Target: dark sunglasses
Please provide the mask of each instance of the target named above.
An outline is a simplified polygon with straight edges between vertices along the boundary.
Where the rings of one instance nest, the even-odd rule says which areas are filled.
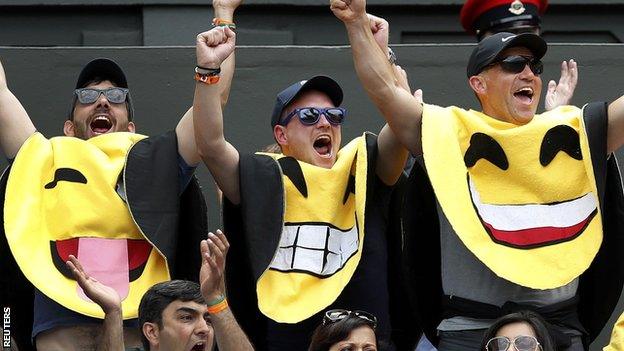
[[[129,90],[125,88],[113,87],[111,88],[103,89],[83,88],[74,90],[79,102],[83,104],[91,104],[97,101],[102,93],[110,103],[119,104],[125,102],[128,94]]]
[[[336,125],[342,124],[347,114],[346,109],[341,107],[320,108],[314,107],[306,107],[302,108],[297,108],[288,114],[279,124],[283,126],[287,125],[293,116],[297,115],[303,125],[314,125],[320,120],[320,116],[324,115],[329,123]]]
[[[540,75],[543,71],[543,64],[541,60],[532,57],[520,56],[509,56],[501,60],[493,63],[490,65],[500,64],[501,68],[505,71],[509,73],[514,73],[514,74],[522,72],[527,64],[532,72],[536,75]]]
[[[323,319],[323,325],[325,325],[338,322],[351,316],[359,318],[367,322],[368,325],[374,330],[377,325],[377,318],[370,313],[364,311],[358,310],[353,311],[342,309],[333,309],[325,312],[325,315]]]
[[[516,351],[535,351],[539,349],[541,350],[541,346],[535,337],[527,335],[521,335],[517,336],[512,340],[504,336],[500,336],[492,338],[487,342],[486,347],[486,351],[505,351],[509,349],[512,343]]]

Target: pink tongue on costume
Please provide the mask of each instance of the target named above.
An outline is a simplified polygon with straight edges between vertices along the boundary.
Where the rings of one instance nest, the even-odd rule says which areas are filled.
[[[127,240],[119,239],[85,238],[79,238],[77,257],[86,272],[103,284],[111,287],[116,290],[122,300],[127,297],[129,290],[128,244]],[[78,285],[77,290],[79,296],[86,301],[91,301],[84,293],[84,291]]]

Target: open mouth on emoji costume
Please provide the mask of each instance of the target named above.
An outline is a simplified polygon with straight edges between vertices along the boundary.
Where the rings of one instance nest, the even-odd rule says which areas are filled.
[[[546,204],[496,205],[481,202],[479,193],[473,182],[468,175],[468,184],[473,205],[485,229],[494,241],[500,244],[520,248],[532,248],[559,243],[574,239],[581,234],[597,213],[597,203],[595,197],[590,193],[574,199],[554,203]]]
[[[110,239],[89,237],[50,241],[50,250],[55,267],[68,279],[74,279],[72,274],[65,264],[69,259],[69,255],[75,256],[88,274],[102,283],[115,289],[123,300],[129,293],[129,283],[139,278],[142,275],[153,247],[148,241],[139,239]],[[78,285],[78,293],[81,298],[90,301]]]

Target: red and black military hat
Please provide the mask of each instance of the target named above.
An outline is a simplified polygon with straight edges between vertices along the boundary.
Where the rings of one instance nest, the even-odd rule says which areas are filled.
[[[467,0],[463,6],[460,13],[461,24],[468,33],[477,35],[480,41],[484,32],[489,31],[495,33],[504,31],[511,32],[522,32],[522,29],[539,28],[540,24],[540,16],[543,15],[548,4],[548,0]]]

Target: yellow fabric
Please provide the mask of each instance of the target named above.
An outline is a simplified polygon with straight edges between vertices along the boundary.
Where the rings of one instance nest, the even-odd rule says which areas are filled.
[[[605,351],[624,351],[624,313],[621,314],[613,328],[609,344],[602,349]]]
[[[444,108],[432,105],[424,105],[422,125],[422,139],[425,164],[438,200],[453,229],[471,252],[500,277],[523,286],[536,289],[550,289],[565,285],[580,275],[590,265],[600,246],[602,239],[602,227],[599,209],[582,233],[572,240],[530,249],[512,247],[495,243],[484,229],[471,198],[467,178],[473,181],[484,203],[498,205],[552,204],[570,200],[589,193],[597,203],[597,193],[587,139],[580,109],[570,106],[563,107],[534,117],[530,123],[520,126],[500,121],[473,110],[468,111],[455,107]],[[546,132],[556,125],[568,125],[580,133],[581,160],[574,159],[561,150],[545,168],[540,163],[540,146]],[[463,158],[475,132],[485,133],[497,141],[504,151],[508,160],[508,170],[503,170],[484,159],[479,159],[473,167],[467,168]]]
[[[80,298],[77,293],[77,282],[63,276],[53,264],[50,243],[59,240],[78,238],[145,239],[133,221],[127,205],[116,192],[116,187],[130,147],[145,136],[129,133],[113,133],[92,138],[86,141],[71,137],[57,137],[49,140],[36,132],[23,145],[13,163],[7,185],[4,210],[5,230],[10,248],[22,272],[36,288],[60,304],[74,311],[90,316],[104,318],[103,312],[98,305]],[[169,279],[166,260],[153,248],[144,271],[138,279],[130,283],[128,296],[122,301],[123,318],[137,318],[139,302],[145,291],[155,283]],[[55,171],[60,168],[71,168],[79,170],[88,180],[87,184],[61,181],[52,189],[43,188],[55,177]]]
[[[304,174],[308,188],[308,199],[304,198],[287,177],[283,176],[285,199],[284,223],[301,223],[308,222],[323,223],[343,229],[350,228],[357,224],[359,240],[357,252],[348,260],[343,268],[329,277],[321,278],[310,274],[298,272],[285,272],[269,269],[262,274],[257,283],[258,305],[263,314],[278,322],[287,323],[297,323],[324,309],[336,299],[350,280],[360,260],[363,247],[367,181],[367,157],[365,137],[360,137],[355,139],[338,152],[336,164],[330,169],[314,166],[303,162],[299,162]],[[343,206],[343,198],[350,174],[355,175],[355,195],[351,194]],[[278,159],[284,155],[269,154]]]

